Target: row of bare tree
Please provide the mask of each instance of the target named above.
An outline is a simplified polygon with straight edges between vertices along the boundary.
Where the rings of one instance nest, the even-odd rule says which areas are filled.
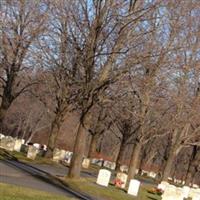
[[[112,135],[117,138],[119,149],[116,161],[118,171],[125,154],[128,145],[131,155],[128,174],[129,180],[134,176],[145,151],[151,152],[151,161],[157,158],[164,161],[163,180],[167,180],[175,161],[184,149],[192,149],[192,155],[187,170],[187,185],[193,178],[198,155],[198,147],[200,143],[200,125],[199,121],[200,101],[200,61],[200,44],[199,40],[200,28],[199,1],[177,0],[166,1],[156,0],[151,1],[137,0],[132,1],[114,0],[73,0],[41,0],[37,1],[13,0],[0,2],[1,27],[0,32],[0,79],[1,89],[0,126],[3,132],[6,123],[14,125],[11,129],[18,135],[31,141],[35,133],[44,129],[49,131],[47,157],[51,157],[62,126],[67,115],[71,112],[79,113],[78,125],[75,134],[74,152],[68,176],[72,178],[79,178],[82,160],[86,152],[88,135],[91,139],[89,157],[94,156],[97,147],[107,135]]]

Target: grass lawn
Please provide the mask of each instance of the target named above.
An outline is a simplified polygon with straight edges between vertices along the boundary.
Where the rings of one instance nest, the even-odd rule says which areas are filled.
[[[126,191],[117,188],[110,184],[108,188],[100,186],[95,183],[95,179],[91,178],[83,178],[79,180],[71,180],[67,178],[63,179],[63,180],[68,186],[77,191],[80,191],[84,193],[88,194],[92,196],[98,197],[102,199],[109,200],[161,200],[161,198],[160,196],[149,193],[148,190],[152,188],[151,187],[147,187],[141,186],[138,197],[134,197],[130,195],[127,194]]]
[[[0,199],[3,200],[48,200],[72,200],[72,198],[69,198],[62,196],[55,195],[40,191],[17,186],[5,184],[0,183]]]
[[[82,178],[78,180],[72,180],[67,178],[63,178],[62,180],[66,185],[75,190],[95,197],[99,197],[100,199],[109,200],[161,200],[161,197],[157,195],[154,195],[148,192],[149,189],[153,189],[149,186],[141,186],[140,189],[138,197],[135,197],[128,195],[126,191],[117,188],[111,185],[110,184],[108,188],[99,186],[95,183],[96,179],[94,178]],[[51,160],[40,157],[38,157],[33,161],[27,158],[25,154],[20,152],[21,153],[15,152],[10,152],[0,149],[0,159],[5,159],[5,156],[1,156],[5,154],[13,159],[16,159],[23,162],[31,163],[46,164],[55,165],[59,165]],[[0,198],[1,200],[24,200],[20,197],[24,195],[26,194],[21,194],[19,193],[22,192],[22,189],[16,189],[14,186],[10,188],[15,191],[15,195],[13,197],[12,193],[14,192],[10,192],[10,196],[7,197],[9,198],[3,198],[5,199]],[[98,173],[99,169],[99,167],[92,165],[91,165],[90,169],[86,170],[87,169],[83,169],[83,171],[88,172]],[[27,192],[25,193],[29,196],[24,199],[30,200],[33,199],[40,200],[44,199],[44,196],[43,196],[36,198],[31,198],[31,192],[27,194]],[[0,193],[0,197],[1,197],[2,193],[2,189],[1,187]],[[39,192],[37,192],[44,195],[48,195],[47,194]],[[61,200],[67,198],[58,198]],[[57,199],[55,198],[49,198],[52,199]]]

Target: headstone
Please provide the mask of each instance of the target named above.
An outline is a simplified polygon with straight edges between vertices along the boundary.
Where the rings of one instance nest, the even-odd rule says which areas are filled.
[[[67,151],[66,150],[65,157],[65,161],[68,165],[69,164],[71,163],[72,155],[73,157],[73,152]]]
[[[103,166],[104,160],[103,159],[99,159],[96,158],[92,159],[91,163],[101,167]]]
[[[65,159],[66,151],[64,150],[60,150],[60,160],[64,160]]]
[[[37,143],[35,143],[32,145],[38,149],[40,149],[41,145]]]
[[[175,200],[176,198],[175,197],[176,191],[176,187],[172,185],[170,185],[168,184],[165,188],[164,192],[162,196],[162,200]]]
[[[191,188],[187,186],[184,186],[183,189],[183,196],[184,198],[188,198],[190,191]]]
[[[53,152],[53,161],[58,162],[60,161],[60,150],[57,148],[55,148]]]
[[[82,163],[82,167],[88,169],[90,165],[90,159],[86,158],[84,158]]]
[[[21,150],[21,147],[23,143],[23,140],[21,139],[16,139],[15,141],[14,150],[18,152],[22,151]]]
[[[6,136],[0,133],[0,140]]]
[[[110,171],[105,169],[101,169],[100,171],[99,169],[99,173],[97,178],[97,182],[95,182],[99,185],[107,187],[108,186],[110,181],[111,173]]]
[[[47,145],[44,144],[43,146],[43,150],[46,151],[47,151]]]
[[[21,147],[21,152],[26,153],[28,152],[28,148],[29,146],[25,144],[22,144]]]
[[[135,196],[137,196],[139,191],[140,185],[140,181],[133,179],[131,179],[129,184],[128,193],[129,194]]]
[[[165,191],[166,187],[170,184],[168,182],[164,181],[162,181],[158,186],[157,188],[163,190],[161,191]]]
[[[104,161],[104,162],[103,166],[112,170],[115,170],[116,167],[116,163],[108,161]]]
[[[150,173],[149,172],[145,170],[142,170],[141,175],[146,176]]]
[[[194,188],[190,189],[189,195],[187,195],[191,198],[193,199],[191,200],[200,200],[200,191],[197,189],[192,189]]]
[[[183,200],[184,198],[184,193],[183,188],[177,187],[176,187],[173,185],[170,185],[166,186],[165,190],[162,196],[162,200]]]
[[[0,146],[5,149],[9,151],[13,151],[14,149],[15,143],[15,139],[10,136],[5,136],[7,137],[3,137],[0,142]]]
[[[151,171],[151,172],[148,173],[148,176],[152,178],[156,178],[157,174],[156,173]]]
[[[197,184],[193,184],[192,187],[196,189],[200,188],[199,187]]]
[[[29,145],[27,154],[27,158],[34,160],[35,160],[36,157],[39,150],[34,146],[30,145]]]
[[[119,172],[119,174],[118,172],[116,178],[118,181],[119,179],[121,183],[119,187],[121,188],[125,188],[128,176],[127,175],[127,174]]]
[[[184,200],[184,195],[183,188],[178,187],[177,189],[176,187],[175,199],[178,200]]]
[[[128,166],[126,165],[121,165],[120,167],[120,171],[123,172],[128,172]]]
[[[66,151],[64,150],[60,150],[57,148],[55,148],[53,152],[53,161],[59,162],[60,161],[65,160],[66,156]]]

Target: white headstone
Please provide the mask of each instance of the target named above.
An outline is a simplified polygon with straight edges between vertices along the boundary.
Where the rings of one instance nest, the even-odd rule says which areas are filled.
[[[21,150],[21,147],[23,143],[23,140],[21,139],[16,139],[15,141],[14,150],[18,152],[22,151]]]
[[[162,181],[158,186],[157,188],[163,190],[161,191],[165,191],[165,188],[170,184],[168,182],[164,181]]]
[[[29,145],[27,154],[27,158],[34,160],[35,160],[36,157],[39,150],[34,146],[30,145]]]
[[[122,184],[121,183],[120,188],[125,188],[128,176],[127,175],[127,174],[119,172],[120,173],[117,173],[116,179],[120,180]]]
[[[188,198],[189,194],[191,188],[187,186],[184,186],[183,189],[183,196],[184,198]]]
[[[6,136],[0,133],[0,140]]]
[[[176,187],[172,185],[167,185],[165,188],[164,192],[162,196],[162,200],[176,200],[175,196],[176,194]]]
[[[66,151],[64,150],[60,150],[60,160],[64,160],[65,159]]]
[[[128,193],[129,194],[135,196],[137,196],[139,191],[140,185],[140,181],[133,179],[131,179],[129,184]]]
[[[47,151],[47,145],[44,144],[43,146],[43,150],[46,151]]]
[[[90,159],[86,158],[84,158],[82,163],[82,167],[88,169],[90,165]]]
[[[200,188],[199,187],[197,184],[193,184],[192,187],[196,189]]]
[[[152,178],[156,178],[157,174],[156,173],[151,171],[151,172],[148,173],[148,176]]]
[[[183,200],[184,198],[184,193],[183,188],[177,187],[176,187],[173,185],[170,185],[166,186],[165,190],[162,196],[162,200]]]
[[[32,145],[38,149],[40,149],[40,147],[41,145],[37,143],[35,143]]]
[[[97,178],[97,182],[95,182],[99,185],[107,187],[108,186],[110,181],[111,173],[109,170],[108,170],[103,169],[99,170],[99,173]]]
[[[191,200],[200,200],[200,191],[197,189],[195,189],[191,188],[188,196],[191,198],[193,199]]]
[[[126,165],[121,165],[120,167],[120,171],[123,172],[128,172],[128,166]]]

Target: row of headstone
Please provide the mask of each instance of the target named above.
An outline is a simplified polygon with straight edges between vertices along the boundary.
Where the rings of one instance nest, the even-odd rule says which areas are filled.
[[[181,187],[177,187],[168,183],[168,182],[163,181],[164,182],[160,182],[162,183],[158,185],[158,188],[164,191],[162,196],[162,200],[183,200],[189,198],[191,198],[193,200],[200,200],[200,189],[197,189],[191,188],[187,186]]]
[[[96,183],[99,185],[103,186],[108,187],[111,177],[111,171],[105,169],[101,169],[99,172]],[[127,193],[134,196],[137,196],[139,191],[140,185],[140,181],[134,179],[130,180],[130,181]],[[117,179],[121,180],[122,184],[121,183],[121,188],[125,188],[125,187],[127,180],[127,175],[124,173],[121,172],[117,174],[116,179]]]
[[[102,159],[93,158],[91,161],[91,164],[98,165],[96,166],[102,167],[104,163],[104,160]]]
[[[68,164],[70,164],[72,158],[73,152],[62,150],[61,150],[57,148],[55,148],[53,154],[53,161],[57,162],[62,161],[64,161]]]
[[[14,149],[15,143],[15,139],[10,136],[4,136],[6,137],[2,137],[0,143],[0,147],[9,151],[13,151]]]
[[[37,154],[45,155],[44,154],[47,148],[46,145],[43,145],[36,143],[29,145],[25,144],[25,140],[23,139],[14,138],[10,136],[6,136],[2,134],[0,134],[0,147],[5,149],[9,151],[15,151],[20,152],[27,153],[27,157],[33,160],[35,159]]]
[[[116,166],[116,163],[115,162],[107,161],[108,160],[104,161],[103,166],[109,169],[114,170],[115,170]]]

